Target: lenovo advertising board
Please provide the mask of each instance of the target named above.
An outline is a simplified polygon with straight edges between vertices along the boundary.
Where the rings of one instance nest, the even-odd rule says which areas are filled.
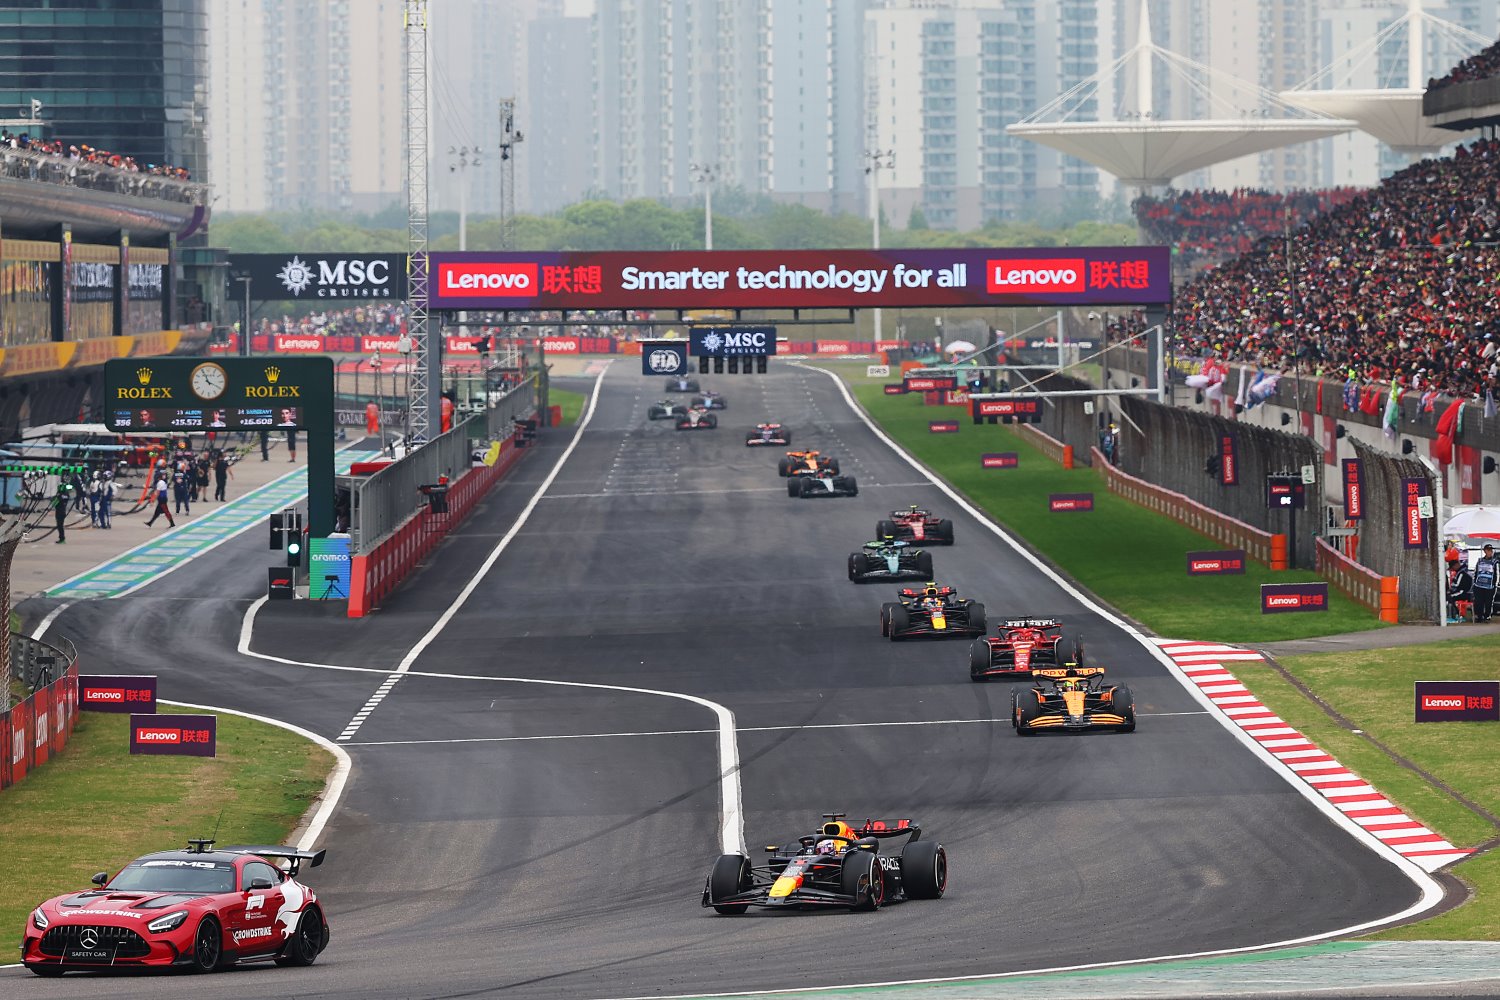
[[[1500,681],[1415,681],[1415,722],[1486,721],[1500,721]]]
[[[1049,511],[1056,512],[1085,512],[1094,510],[1094,495],[1090,493],[1049,494]]]
[[[152,755],[182,755],[212,757],[216,755],[216,715],[132,714],[130,718],[130,753]]]
[[[430,254],[430,305],[439,309],[620,309],[661,307],[739,309],[1165,304],[1171,301],[1170,257],[1167,247],[886,249],[874,250],[559,252],[443,252]]]
[[[1226,432],[1220,435],[1219,446],[1219,465],[1220,481],[1222,485],[1238,485],[1237,439],[1234,434]]]
[[[1428,545],[1428,519],[1422,516],[1422,499],[1429,496],[1429,481],[1424,477],[1401,478],[1402,529],[1403,547],[1407,549],[1422,549]]]
[[[950,420],[942,420],[940,421],[929,421],[929,429],[930,433],[956,433],[960,430],[958,421]]]
[[[981,455],[981,468],[1018,468],[1018,453],[986,453]]]
[[[1312,583],[1261,584],[1262,614],[1324,611],[1328,611],[1328,584],[1324,582]]]
[[[1345,517],[1349,520],[1362,520],[1364,516],[1364,486],[1361,460],[1356,458],[1342,460],[1342,478],[1344,497]]]
[[[1218,550],[1211,551],[1187,552],[1186,557],[1188,575],[1206,575],[1245,574],[1245,550]]]
[[[120,713],[143,712],[156,712],[157,677],[153,675],[87,675],[81,674],[77,677],[79,692],[78,705],[81,710]]]

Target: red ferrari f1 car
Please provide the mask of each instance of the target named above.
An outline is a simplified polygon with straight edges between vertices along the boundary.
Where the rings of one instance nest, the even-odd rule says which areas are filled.
[[[877,521],[876,538],[890,537],[923,545],[954,544],[954,531],[952,520],[935,516],[928,510],[913,505],[904,510],[893,510],[889,520]]]
[[[1071,656],[1065,656],[1062,641],[1062,623],[1054,618],[1018,618],[1002,620],[996,636],[977,639],[971,646],[970,663],[971,679],[979,683],[993,676],[1016,675],[1030,675],[1033,669],[1058,666],[1065,662],[1082,663],[1083,647],[1081,639],[1075,636],[1071,645]]]
[[[295,880],[302,862],[317,868],[326,854],[275,846],[235,846],[214,850],[212,840],[192,840],[188,850],[149,854],[128,864],[112,878],[104,871],[93,876],[95,889],[58,896],[34,908],[27,920],[20,954],[26,967],[39,976],[54,977],[69,971],[97,971],[104,968],[178,967],[206,973],[239,962],[268,961],[294,966],[310,966],[329,943],[329,925],[314,890]]]

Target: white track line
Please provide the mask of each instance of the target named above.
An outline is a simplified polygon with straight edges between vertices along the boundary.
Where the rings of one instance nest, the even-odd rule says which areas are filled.
[[[1379,919],[1299,939],[1205,954],[1211,955],[1253,951],[1345,936],[1413,917],[1437,906],[1445,898],[1442,885],[1415,864],[1390,852],[1380,840],[1354,822],[1299,778],[1254,739],[1225,716],[1241,710],[1219,707],[1190,680],[1178,664],[1146,634],[1079,590],[919,462],[871,420],[836,373],[800,363],[801,368],[823,374],[832,380],[846,403],[872,434],[981,526],[1078,602],[1134,639],[1174,677],[1193,699],[1216,716],[1225,729],[1323,814],[1365,846],[1377,852],[1410,879],[1422,891],[1419,900],[1401,912]]]
[[[597,378],[586,410],[571,441],[507,534],[500,540],[448,609],[410,650],[393,671],[299,661],[255,652],[250,648],[255,617],[268,598],[263,596],[251,604],[242,621],[237,649],[240,654],[289,665],[323,669],[387,674],[387,685],[392,677],[421,677],[532,684],[644,694],[686,701],[712,711],[717,719],[719,778],[721,805],[720,842],[723,853],[749,854],[744,835],[744,821],[739,773],[740,767],[733,713],[722,704],[684,693],[626,686],[512,677],[498,678],[411,670],[412,664],[451,621],[520,530],[576,448],[595,413],[602,385],[602,376]],[[341,735],[339,741],[348,742],[369,714],[357,714]]]
[[[68,608],[72,605],[73,601],[64,601],[47,614],[32,633],[31,638],[39,641],[53,622],[57,618]]]

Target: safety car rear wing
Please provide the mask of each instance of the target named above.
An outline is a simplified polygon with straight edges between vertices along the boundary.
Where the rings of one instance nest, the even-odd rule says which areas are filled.
[[[310,852],[291,847],[271,845],[236,845],[218,849],[230,853],[256,855],[264,858],[284,860],[289,863],[286,871],[289,876],[295,876],[300,869],[303,862],[307,862],[308,867],[319,867],[326,857],[326,848]]]

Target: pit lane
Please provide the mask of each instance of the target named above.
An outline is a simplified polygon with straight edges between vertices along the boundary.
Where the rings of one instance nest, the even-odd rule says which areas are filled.
[[[312,880],[328,900],[334,942],[313,970],[258,970],[192,981],[202,996],[609,996],[702,993],[970,975],[1242,947],[1321,934],[1402,911],[1419,896],[1415,884],[1336,827],[1236,741],[1145,651],[964,516],[956,517],[959,545],[934,550],[938,578],[987,603],[990,614],[1057,614],[1086,637],[1092,658],[1132,685],[1143,721],[1136,735],[1017,740],[1004,723],[1010,685],[968,683],[965,642],[892,644],[879,639],[875,613],[889,588],[847,584],[843,561],[889,509],[911,503],[953,509],[856,418],[826,376],[785,368],[764,376],[706,379],[730,399],[719,430],[688,433],[644,416],[660,385],[618,368],[607,374],[591,425],[512,545],[348,743],[356,775],[325,836],[330,858]],[[453,598],[530,499],[566,439],[555,434],[386,608],[364,623],[306,619],[281,609],[259,622],[254,648],[290,659],[365,667],[377,673],[316,670],[242,657],[232,651],[248,597],[225,567],[266,555],[246,538],[124,600],[71,607],[54,627],[88,643],[112,635],[114,665],[162,673],[174,697],[264,712],[335,737]],[[719,843],[719,779],[709,710],[670,698],[509,683],[501,676],[685,692],[728,706],[736,716],[747,842],[754,848],[802,833],[823,811],[915,819],[948,846],[953,873],[948,897],[868,914],[712,916],[696,899]],[[794,444],[835,454],[861,484],[857,499],[789,500],[774,473],[775,449],[745,449],[741,429],[768,418],[794,428]],[[69,980],[32,986],[38,996],[175,995],[181,980]]]

